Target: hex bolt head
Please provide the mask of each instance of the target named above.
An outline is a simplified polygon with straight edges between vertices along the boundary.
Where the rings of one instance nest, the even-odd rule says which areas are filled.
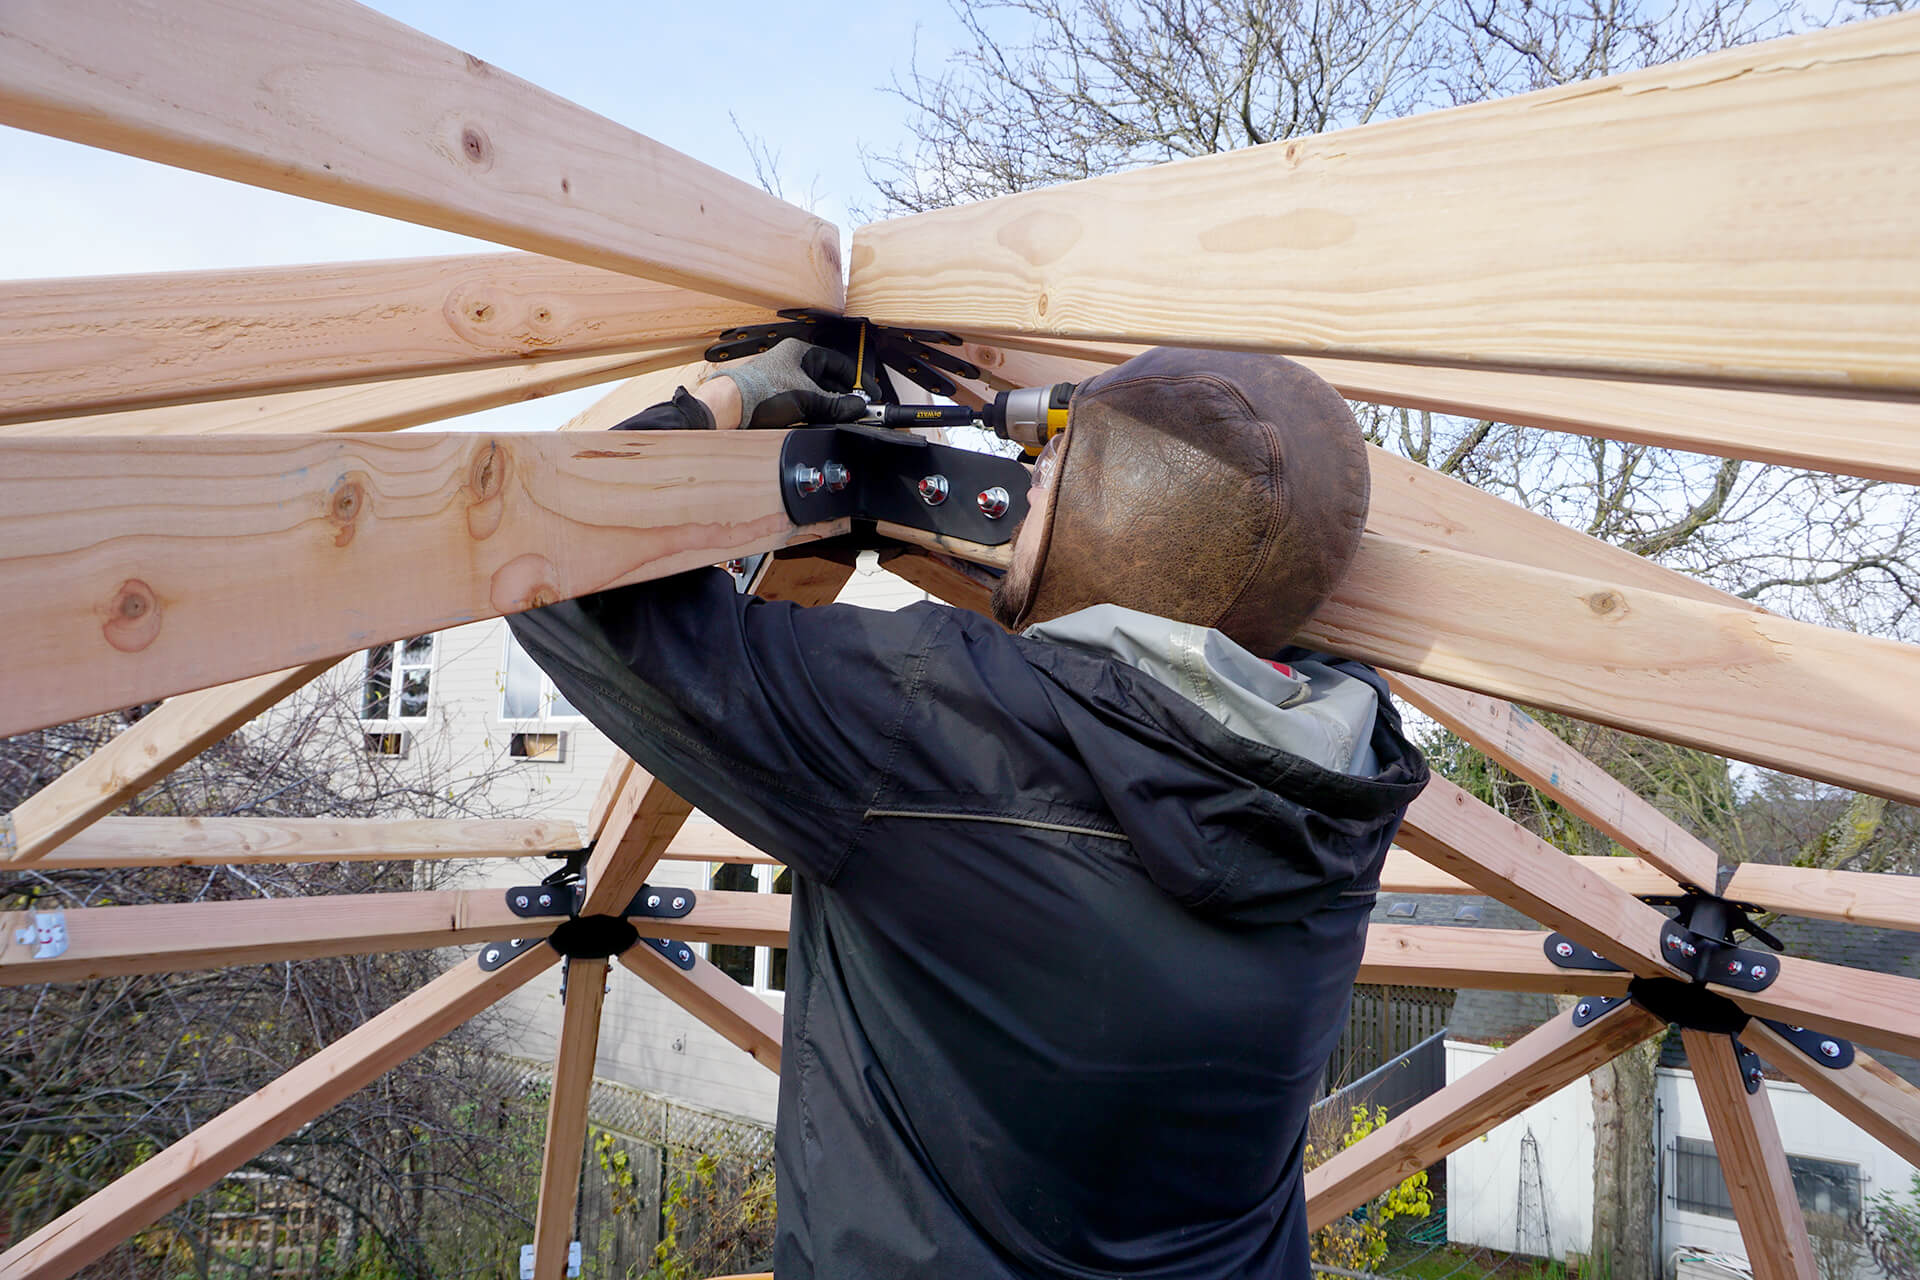
[[[672,908],[678,910],[684,908],[686,904],[686,900],[684,896],[675,896],[672,901]]]
[[[514,900],[514,906],[525,909],[531,902],[526,894],[516,894]]]
[[[801,497],[806,497],[818,492],[825,482],[821,468],[802,463],[793,465],[790,475],[791,482]]]
[[[1670,935],[1665,939],[1666,945],[1669,949],[1678,949],[1682,947],[1683,943],[1677,936]]]
[[[1576,1015],[1583,1018],[1588,1016],[1591,1007],[1588,1002],[1582,1001],[1576,1007],[1575,1011]]]
[[[830,492],[840,492],[847,487],[851,479],[851,473],[845,465],[835,460],[828,460],[822,469],[825,484]]]
[[[483,959],[488,963],[496,962],[499,958],[499,952],[497,948],[490,948],[483,954]]]
[[[917,487],[920,498],[929,506],[938,506],[948,498],[949,485],[945,475],[934,474],[923,477],[919,482]]]
[[[660,895],[656,894],[649,894],[645,902],[649,908],[657,908],[660,904],[661,900]]]
[[[1756,980],[1766,980],[1769,971],[1764,965],[1753,965],[1749,972],[1752,978]]]
[[[1734,959],[1727,962],[1726,971],[1732,975],[1739,975],[1743,970],[1743,966],[1740,960]]]
[[[995,486],[980,492],[975,499],[980,510],[988,519],[997,520],[1005,515],[1010,505],[1010,495],[1004,487]]]
[[[1822,1041],[1819,1046],[1820,1051],[1826,1058],[1837,1058],[1840,1054],[1840,1046],[1836,1041],[1829,1039]]]
[[[1698,946],[1689,942],[1683,944],[1682,950],[1685,955],[1689,957],[1695,957],[1698,953]]]
[[[1571,958],[1574,954],[1574,947],[1569,943],[1563,941],[1556,944],[1555,949],[1555,953],[1562,958]]]

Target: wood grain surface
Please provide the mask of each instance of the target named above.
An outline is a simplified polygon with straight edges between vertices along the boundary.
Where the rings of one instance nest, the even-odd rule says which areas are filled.
[[[1526,95],[1037,190],[862,227],[853,235],[848,310],[887,323],[932,324],[976,335],[1033,334],[1746,384],[1920,395],[1920,260],[1910,222],[1920,189],[1908,142],[1920,124],[1920,15],[1899,15]]]
[[[15,0],[0,27],[0,123],[556,257],[771,307],[814,306],[841,309],[839,233],[817,217],[368,8],[342,0],[127,0],[107,8],[58,0]]]
[[[13,282],[0,295],[0,423],[526,364],[559,358],[618,353],[703,341],[725,327],[772,321],[771,311],[686,289],[523,252],[291,267]]]
[[[783,512],[776,471],[783,433],[736,431],[494,435],[431,433],[0,440],[0,621],[11,634],[10,677],[0,695],[0,733],[12,733],[525,608],[838,532],[845,522],[798,531]]]

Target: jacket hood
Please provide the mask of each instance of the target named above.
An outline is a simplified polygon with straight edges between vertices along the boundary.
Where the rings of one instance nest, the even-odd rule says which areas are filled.
[[[1424,758],[1407,739],[1381,677],[1363,664],[1295,648],[1281,651],[1276,662],[1259,658],[1220,632],[1112,605],[1098,605],[1027,629],[1028,660],[1047,677],[1055,710],[1100,784],[1104,798],[1154,883],[1193,911],[1252,924],[1297,920],[1344,894],[1371,894],[1402,816],[1429,776]]]

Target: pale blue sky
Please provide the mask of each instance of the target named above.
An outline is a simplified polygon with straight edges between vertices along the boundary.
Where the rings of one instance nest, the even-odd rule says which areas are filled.
[[[905,137],[900,103],[882,91],[896,69],[905,72],[918,33],[923,65],[936,66],[959,29],[941,0],[856,0],[831,7],[760,1],[723,7],[560,0],[541,5],[485,0],[377,0],[373,8],[721,169],[752,181],[752,163],[727,113],[778,154],[787,196],[800,201],[817,189],[814,212],[847,229],[850,203],[872,203],[857,148],[891,149]],[[438,231],[307,201],[0,127],[0,279],[182,270],[466,252],[492,247]],[[493,429],[531,429],[561,420],[602,392],[590,390],[484,415]]]

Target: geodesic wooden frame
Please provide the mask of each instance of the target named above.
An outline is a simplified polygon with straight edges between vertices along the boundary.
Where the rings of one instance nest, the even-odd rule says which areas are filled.
[[[1920,175],[1907,142],[1920,122],[1920,15],[1901,16],[1541,93],[862,227],[843,292],[835,230],[807,214],[345,0],[96,4],[22,0],[0,17],[0,122],[487,239],[536,254],[12,285],[0,300],[0,611],[10,643],[0,734],[171,695],[166,703],[0,823],[0,858],[36,867],[512,856],[576,845],[570,824],[108,819],[126,798],[360,647],[844,530],[789,524],[774,476],[780,433],[621,436],[380,434],[528,396],[642,374],[570,425],[602,428],[662,396],[715,331],[796,304],[960,331],[993,386],[1049,383],[1155,342],[1282,351],[1304,360],[1350,397],[1911,483],[1920,479]],[[1489,893],[1623,966],[1620,972],[1556,968],[1536,935],[1375,926],[1361,980],[1619,996],[1632,978],[1673,978],[1649,896],[1693,886],[1766,908],[1916,930],[1914,879],[1719,863],[1717,855],[1509,704],[1512,699],[1908,802],[1920,800],[1920,650],[1787,620],[1376,450],[1373,516],[1357,567],[1307,637],[1393,671],[1396,690],[1608,834],[1634,857],[1571,859],[1439,779],[1413,808],[1382,884],[1392,890]],[[542,946],[488,973],[470,958],[0,1256],[5,1277],[66,1276],[558,960]],[[500,939],[544,931],[478,892],[73,910],[66,952],[40,960],[4,920],[0,982],[15,984]],[[1634,1001],[1583,1027],[1551,1022],[1309,1175],[1309,1217],[1322,1224],[1664,1026]],[[1920,1165],[1920,1093],[1863,1055],[1842,1072],[1814,1064],[1759,1018],[1806,1024],[1895,1051],[1920,1054],[1920,982],[1786,957],[1763,992],[1727,990],[1767,1060]],[[1747,1094],[1729,1034],[1684,1033],[1757,1276],[1812,1278],[1812,1254],[1764,1092]],[[585,915],[620,910],[660,857],[765,860],[740,844],[676,840],[688,806],[623,758],[593,806]],[[537,1275],[558,1276],[571,1230],[606,961],[579,960],[559,1040],[536,1236]],[[638,947],[618,959],[777,1071],[778,1017],[704,961],[688,974]],[[779,945],[784,902],[714,893],[673,930],[679,937]],[[804,603],[832,599],[847,571],[827,559],[781,558],[757,589]],[[891,567],[957,605],[979,607],[977,585],[911,553]]]

